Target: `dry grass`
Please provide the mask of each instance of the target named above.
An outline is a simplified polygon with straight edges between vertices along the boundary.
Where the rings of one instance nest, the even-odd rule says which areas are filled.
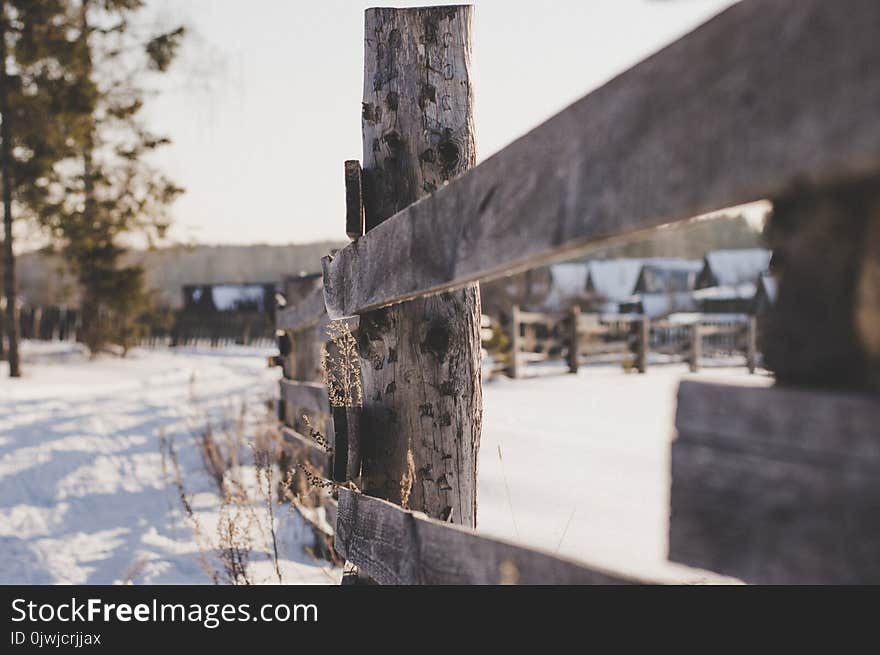
[[[411,494],[413,483],[415,479],[415,466],[412,451],[408,448],[407,455],[407,468],[400,482],[401,504],[401,508],[408,509],[409,501]]]
[[[321,366],[324,382],[327,387],[331,406],[340,407],[359,407],[363,405],[360,363],[357,348],[357,343],[347,323],[343,321],[332,321],[327,328],[329,343],[322,348],[321,357]]]
[[[200,457],[202,472],[214,482],[220,501],[215,535],[209,536],[192,505],[192,495],[187,489],[184,473],[173,441],[160,434],[163,472],[168,485],[173,487],[187,523],[191,529],[199,550],[199,564],[214,584],[249,585],[254,583],[253,566],[254,554],[258,552],[271,562],[278,582],[284,582],[281,564],[279,536],[277,532],[278,508],[290,491],[284,475],[288,465],[281,435],[268,402],[265,415],[254,417],[248,408],[259,404],[242,402],[237,408],[227,408],[220,420],[213,419],[203,411],[193,396],[197,419],[191,422],[190,432]]]

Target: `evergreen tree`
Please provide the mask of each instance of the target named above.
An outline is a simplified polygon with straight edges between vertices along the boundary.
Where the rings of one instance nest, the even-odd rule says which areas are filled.
[[[147,37],[138,35],[133,22],[144,0],[79,0],[77,20],[77,78],[81,86],[95,89],[89,121],[79,143],[79,151],[69,166],[56,166],[55,201],[45,206],[42,216],[79,283],[82,318],[80,337],[93,353],[114,342],[127,350],[137,336],[138,317],[148,309],[149,297],[144,284],[144,270],[139,266],[123,266],[120,260],[127,249],[125,240],[139,234],[150,243],[163,236],[168,224],[168,208],[182,190],[148,163],[148,155],[170,141],[149,132],[140,117],[147,92],[140,83],[151,73],[167,72],[183,35],[183,28]]]
[[[5,327],[10,375],[17,378],[21,374],[18,348],[17,291],[13,242],[13,225],[20,219],[32,218],[38,213],[47,193],[49,177],[54,165],[70,153],[83,123],[76,118],[91,104],[87,93],[67,75],[74,56],[67,29],[68,2],[64,0],[0,0],[0,186],[2,190],[4,233],[3,256],[3,281],[5,301]]]

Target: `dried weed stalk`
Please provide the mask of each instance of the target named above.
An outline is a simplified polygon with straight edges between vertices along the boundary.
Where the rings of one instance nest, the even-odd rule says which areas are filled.
[[[323,346],[321,354],[321,369],[323,374],[324,382],[328,389],[331,407],[359,407],[363,405],[360,364],[357,348],[357,343],[348,325],[343,321],[332,321],[327,328],[327,332],[329,339],[329,345]]]
[[[407,454],[407,468],[400,482],[401,502],[401,506],[405,509],[409,509],[408,505],[412,489],[412,486],[415,479],[415,465],[411,449],[408,449]]]

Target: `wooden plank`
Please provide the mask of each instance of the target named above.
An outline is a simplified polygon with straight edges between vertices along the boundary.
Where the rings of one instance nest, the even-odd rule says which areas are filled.
[[[636,366],[639,373],[644,374],[647,369],[650,346],[651,320],[646,316],[638,323],[638,336],[636,356]]]
[[[508,325],[509,332],[508,336],[510,344],[510,361],[508,371],[508,376],[514,379],[519,378],[519,368],[520,352],[522,347],[521,326],[519,318],[520,311],[518,306],[514,305],[511,309],[511,314],[509,326]]]
[[[526,584],[631,584],[640,581],[580,564],[536,550],[479,534],[472,530],[431,519],[420,513],[410,512],[388,502],[340,488],[335,541],[337,552],[381,584]]]
[[[580,307],[575,305],[570,308],[569,315],[569,321],[567,327],[567,359],[570,373],[574,374],[578,374],[580,356],[579,352],[580,338],[578,330],[578,325],[580,314]]]
[[[280,330],[294,331],[315,325],[327,314],[324,302],[324,293],[322,288],[317,288],[312,291],[301,301],[278,311],[276,317],[276,328]]]
[[[330,414],[330,409],[328,391],[326,386],[320,383],[296,381],[283,378],[280,382],[281,399],[296,407],[317,414]]]
[[[880,526],[876,521],[880,507],[880,408],[873,394],[824,392],[774,388],[740,387],[689,381],[682,383],[678,394],[677,437],[672,449],[670,556],[672,560],[734,576],[749,582],[773,584],[828,583],[880,583]]]
[[[800,0],[750,0],[735,5],[686,36],[594,91],[458,179],[408,208],[323,263],[329,314],[345,316],[568,257],[599,241],[746,202],[780,196],[799,182],[823,187],[880,172],[880,125],[874,109],[880,105],[880,48],[875,47],[880,5],[874,0]]]
[[[344,163],[346,202],[346,232],[348,237],[353,240],[360,238],[365,232],[365,223],[362,193],[362,170],[359,160],[349,160]]]
[[[285,451],[291,459],[294,467],[297,463],[306,462],[322,475],[329,477],[331,470],[332,456],[311,439],[299,433],[287,426],[282,426],[282,434]]]
[[[523,324],[537,324],[546,325],[552,327],[559,323],[563,319],[563,315],[544,313],[519,311],[520,322]]]
[[[698,322],[691,325],[689,349],[689,368],[690,372],[694,373],[699,371],[700,361],[702,356],[704,327]]]
[[[747,333],[746,356],[749,373],[754,374],[757,368],[757,318],[753,316],[749,318]]]

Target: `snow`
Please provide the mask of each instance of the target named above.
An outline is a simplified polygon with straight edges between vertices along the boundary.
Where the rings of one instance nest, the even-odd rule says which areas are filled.
[[[758,286],[753,282],[743,282],[735,285],[710,287],[699,289],[693,292],[693,298],[697,300],[725,300],[746,299],[754,297]]]
[[[751,249],[719,250],[707,253],[705,257],[706,262],[715,279],[715,286],[732,287],[744,282],[754,283],[757,278],[768,270],[772,254],[770,250],[755,248]]]
[[[230,311],[235,310],[241,305],[254,303],[262,310],[265,292],[263,285],[214,285],[211,289],[214,307],[219,311]]]
[[[205,534],[214,536],[220,505],[213,483],[204,472],[192,440],[192,424],[207,414],[216,416],[246,403],[260,410],[261,400],[275,394],[278,369],[267,369],[268,349],[233,347],[222,350],[133,351],[127,359],[101,358],[90,362],[75,345],[24,342],[24,380],[0,379],[0,550],[0,584],[107,584],[127,581],[150,584],[199,584],[211,582],[200,566],[200,550],[163,467],[159,436],[174,440],[197,516]],[[339,580],[339,572],[309,559],[303,547],[311,544],[311,533],[297,515],[281,510],[278,519],[285,582],[325,584]],[[270,562],[254,554],[255,579],[266,583],[275,580]]]
[[[587,264],[574,262],[550,265],[550,269],[552,280],[550,293],[542,304],[543,308],[553,311],[561,311],[567,308],[570,302],[583,296],[587,288]]]
[[[219,349],[135,350],[129,358],[88,360],[74,346],[25,343],[25,379],[0,378],[0,578],[0,583],[114,583],[128,580],[145,584],[209,583],[199,564],[199,547],[164,473],[159,444],[162,435],[175,441],[198,518],[210,535],[220,507],[212,481],[204,474],[190,434],[197,406],[216,414],[245,401],[255,406],[276,393],[278,370],[265,366],[271,350],[243,347]],[[578,375],[567,375],[560,364],[528,367],[541,377],[514,380],[498,378],[484,382],[484,418],[479,467],[479,530],[610,569],[668,582],[718,581],[716,575],[666,562],[669,505],[669,455],[677,383],[687,375],[683,365],[650,366],[647,375],[625,374],[620,366],[584,366]],[[303,552],[311,537],[297,514],[281,511],[278,518],[285,582],[337,584],[341,572],[314,561]],[[697,375],[698,379],[719,379],[751,384],[768,384],[767,376],[748,376],[743,368],[713,368]],[[257,558],[258,581],[271,583],[273,575],[269,561]]]
[[[749,376],[743,368],[716,368],[691,376],[684,365],[649,366],[646,375],[624,374],[619,366],[582,367],[578,375],[560,374],[515,380],[497,378],[484,383],[484,418],[479,467],[478,530],[535,546],[587,563],[664,582],[682,583],[727,581],[717,575],[668,562],[670,455],[677,384],[683,378],[766,385],[771,379],[763,375]]]
[[[640,259],[614,259],[589,262],[588,284],[590,290],[602,298],[611,301],[624,301],[633,294],[644,260]]]
[[[642,293],[659,293],[684,292],[693,290],[697,275],[703,267],[703,262],[699,260],[691,260],[676,258],[653,258],[645,261],[639,275],[639,279],[636,290]]]

